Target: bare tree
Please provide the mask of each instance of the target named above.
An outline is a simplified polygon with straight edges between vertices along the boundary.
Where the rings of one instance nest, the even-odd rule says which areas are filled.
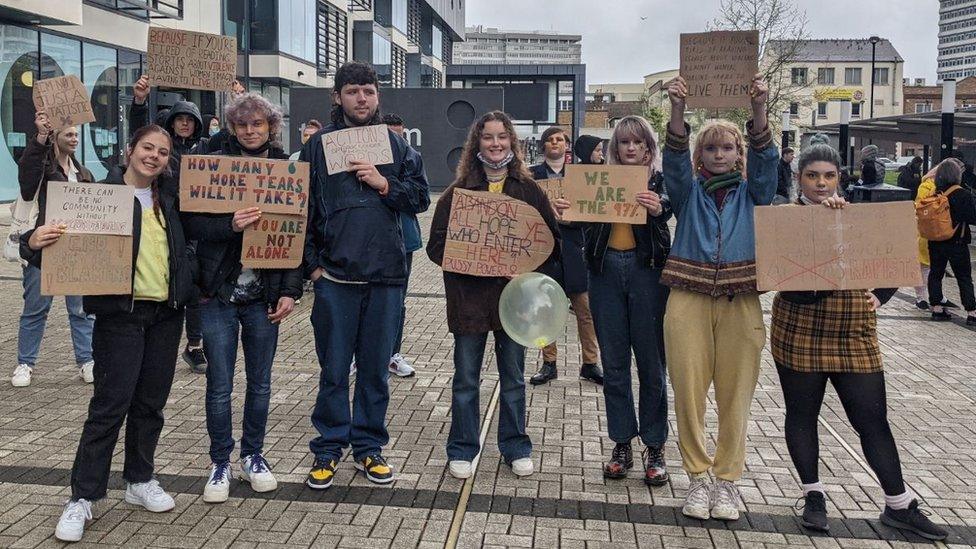
[[[778,126],[780,119],[778,115],[797,99],[801,92],[814,83],[810,77],[801,82],[794,81],[790,69],[792,64],[798,59],[807,36],[806,30],[807,20],[806,13],[800,10],[795,0],[720,0],[720,16],[709,25],[710,30],[759,30],[759,46],[760,72],[764,74],[770,90],[767,114],[771,124]],[[745,120],[748,116],[746,110],[739,114]]]

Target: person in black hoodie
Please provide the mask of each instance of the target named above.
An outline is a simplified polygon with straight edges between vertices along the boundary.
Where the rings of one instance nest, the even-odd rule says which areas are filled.
[[[169,163],[170,171],[175,176],[164,179],[161,191],[178,196],[181,158],[199,144],[204,136],[204,124],[198,107],[193,102],[179,101],[170,108],[158,110],[155,117],[156,123],[166,129],[173,139],[173,149],[170,155]],[[206,356],[203,350],[202,332],[199,307],[197,303],[188,303],[185,312],[185,327],[187,343],[181,356],[194,373],[205,373],[207,366]],[[143,74],[133,87],[133,100],[129,112],[130,131],[135,131],[149,124],[149,113],[146,101],[150,91],[149,78]]]
[[[916,156],[907,164],[899,168],[899,173],[897,185],[902,188],[909,189],[913,198],[917,195],[918,188],[921,183],[921,167],[923,162],[922,158]]]
[[[333,483],[336,467],[344,449],[351,445],[356,467],[373,483],[385,484],[395,481],[393,471],[381,454],[389,439],[385,419],[388,403],[388,367],[396,339],[407,276],[405,245],[400,222],[401,214],[417,214],[429,208],[428,185],[420,155],[400,136],[388,131],[393,162],[377,166],[356,160],[329,175],[322,142],[332,133],[348,128],[366,128],[380,123],[378,78],[373,67],[356,61],[341,66],[335,75],[331,123],[306,142],[299,159],[310,162],[309,212],[304,265],[307,276],[313,281],[315,296],[311,319],[321,371],[312,422],[319,435],[309,443],[315,460],[306,482],[312,489],[326,489]],[[349,402],[349,372],[354,357],[358,371],[351,414]]]
[[[279,325],[291,312],[302,291],[301,268],[249,270],[241,265],[242,231],[262,218],[260,208],[252,207],[239,210],[233,214],[191,214],[186,217],[187,238],[197,241],[196,253],[200,266],[201,314],[205,351],[208,361],[206,403],[207,425],[210,440],[211,474],[204,489],[203,500],[212,503],[222,502],[228,499],[231,473],[230,457],[235,445],[232,430],[231,397],[239,337],[243,349],[247,384],[244,405],[240,476],[257,492],[271,491],[277,487],[277,482],[262,454],[271,394],[271,371],[277,346]],[[223,149],[214,154],[286,160],[288,156],[277,142],[283,116],[280,109],[258,94],[249,93],[237,97],[226,106],[224,117],[233,132]]]
[[[564,289],[571,301],[573,311],[576,315],[583,362],[579,372],[580,377],[602,385],[603,381],[603,373],[597,363],[599,351],[587,292],[588,278],[583,250],[584,246],[583,224],[560,222]],[[544,162],[529,168],[533,178],[538,180],[564,177],[565,154],[568,148],[569,138],[562,128],[555,126],[544,131],[541,139],[545,153]],[[545,384],[558,377],[556,363],[558,357],[556,343],[554,342],[542,350],[543,363],[538,372],[529,379],[533,385]],[[587,155],[585,163],[589,163],[592,151]]]
[[[153,477],[153,458],[164,421],[163,412],[174,376],[183,320],[183,307],[196,293],[193,283],[195,263],[185,243],[177,198],[159,191],[161,173],[166,169],[172,140],[163,128],[152,124],[137,131],[128,146],[128,168],[101,184],[134,186],[132,294],[83,296],[85,312],[96,315],[93,334],[94,389],[71,474],[71,496],[57,525],[54,536],[63,541],[80,541],[93,503],[106,495],[112,457],[122,423],[126,422],[123,477],[126,482],[125,501],[156,513],[172,510],[176,504]],[[43,260],[43,249],[56,242],[65,232],[64,226],[45,224],[42,210],[35,229],[21,235],[21,257],[39,268]]]
[[[976,327],[976,295],[973,284],[971,258],[969,248],[972,238],[970,225],[976,224],[976,202],[972,191],[961,186],[962,176],[962,161],[941,163],[937,168],[935,174],[936,193],[947,195],[949,205],[949,212],[955,231],[950,239],[943,241],[927,241],[931,263],[928,279],[929,301],[932,311],[932,321],[950,321],[952,317],[944,305],[935,305],[944,301],[942,287],[947,265],[951,265],[958,285],[963,308],[967,311],[967,325]]]

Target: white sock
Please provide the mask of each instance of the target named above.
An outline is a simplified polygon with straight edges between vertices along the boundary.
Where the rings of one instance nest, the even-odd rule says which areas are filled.
[[[804,496],[808,495],[811,491],[812,492],[816,491],[825,494],[825,489],[821,482],[818,481],[813,483],[807,484],[801,484],[802,491]]]
[[[908,508],[914,499],[914,495],[911,491],[907,490],[901,494],[893,496],[884,495],[885,505],[895,510],[903,510]]]

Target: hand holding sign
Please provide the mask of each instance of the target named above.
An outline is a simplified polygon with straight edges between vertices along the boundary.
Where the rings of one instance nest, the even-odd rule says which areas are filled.
[[[363,165],[379,166],[393,163],[393,157],[388,126],[384,124],[356,127],[327,133],[322,136],[322,141],[328,176],[345,171],[362,171],[353,167],[353,162]],[[376,183],[375,177],[369,177]],[[372,188],[378,188],[371,184]]]

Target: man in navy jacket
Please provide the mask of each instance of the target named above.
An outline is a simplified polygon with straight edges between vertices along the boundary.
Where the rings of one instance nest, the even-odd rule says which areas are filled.
[[[388,131],[394,162],[378,166],[363,162],[349,162],[349,170],[328,175],[323,146],[323,136],[342,129],[380,124],[377,73],[368,65],[352,61],[336,72],[331,123],[307,141],[298,159],[310,162],[309,213],[304,262],[305,274],[314,282],[315,298],[311,318],[321,372],[312,422],[319,435],[309,443],[316,460],[306,481],[309,487],[322,490],[331,486],[342,451],[351,444],[356,467],[373,483],[386,484],[394,481],[393,469],[382,456],[382,448],[389,442],[385,419],[388,403],[388,366],[396,337],[407,278],[406,252],[399,216],[423,212],[429,205],[428,185],[420,156],[400,136]],[[357,379],[351,414],[349,403],[349,366],[354,357],[357,364]]]

